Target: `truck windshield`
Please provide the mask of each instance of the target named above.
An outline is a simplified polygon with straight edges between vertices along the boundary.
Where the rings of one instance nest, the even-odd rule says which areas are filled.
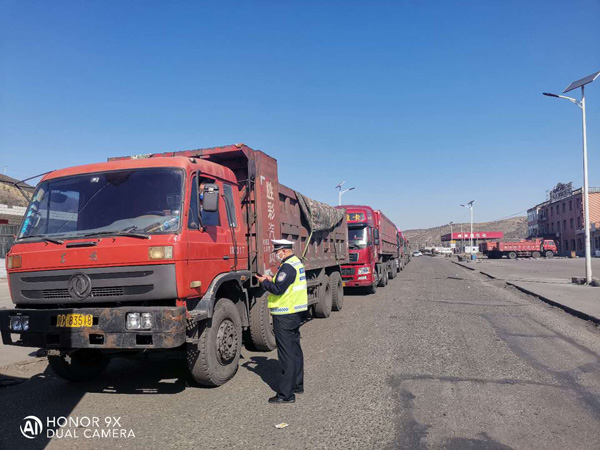
[[[348,230],[348,234],[349,244],[350,248],[365,248],[368,241],[367,228],[365,225],[360,227],[350,227]]]
[[[124,232],[151,234],[177,231],[180,226],[180,217],[182,205],[183,173],[180,169],[142,169],[88,174],[54,179],[41,183],[37,188],[27,210],[18,238],[73,237]]]

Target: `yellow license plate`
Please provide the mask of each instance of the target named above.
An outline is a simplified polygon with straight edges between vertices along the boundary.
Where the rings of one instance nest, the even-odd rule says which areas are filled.
[[[57,317],[57,327],[68,327],[72,328],[87,327],[91,327],[93,323],[93,315],[89,314],[88,315],[80,314],[59,314]]]
[[[346,285],[346,282],[343,282],[343,287],[347,286]]]

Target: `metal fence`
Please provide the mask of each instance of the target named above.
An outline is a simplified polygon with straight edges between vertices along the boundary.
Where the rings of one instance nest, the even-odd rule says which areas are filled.
[[[0,258],[5,258],[14,241],[14,237],[17,233],[19,225],[0,225]]]

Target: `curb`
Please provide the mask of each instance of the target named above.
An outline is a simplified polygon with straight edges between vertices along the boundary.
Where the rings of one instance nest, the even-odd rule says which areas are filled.
[[[552,300],[548,298],[522,287],[502,279],[497,278],[485,272],[479,271],[479,273],[495,280],[504,281],[507,285],[515,288],[521,292],[531,296],[535,297],[543,302],[560,309],[572,315],[584,320],[593,322],[595,324],[600,324],[600,318],[592,316],[563,304]],[[470,267],[465,266],[457,262],[451,261],[455,264],[468,270],[475,271],[475,269]]]
[[[460,263],[455,261],[451,261],[452,263],[469,270],[474,271],[477,269],[473,268],[467,266],[464,266],[464,265]]]
[[[511,286],[524,293],[533,296],[546,303],[550,305],[561,309],[568,313],[577,317],[585,320],[590,321],[596,324],[600,324],[600,318],[592,316],[563,304],[552,300],[548,298],[527,289],[509,282],[506,282],[507,285]]]

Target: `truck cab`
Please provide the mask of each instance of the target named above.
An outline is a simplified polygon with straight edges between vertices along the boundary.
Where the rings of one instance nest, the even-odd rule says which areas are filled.
[[[342,207],[346,209],[348,226],[349,264],[342,266],[342,277],[345,287],[368,287],[375,290],[379,281],[379,272],[377,266],[379,259],[379,233],[376,224],[376,215],[374,210],[368,206],[360,206],[348,205]]]

